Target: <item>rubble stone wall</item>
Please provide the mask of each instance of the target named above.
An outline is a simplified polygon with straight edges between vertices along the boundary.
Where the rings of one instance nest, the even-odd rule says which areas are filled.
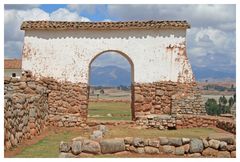
[[[236,122],[234,119],[230,119],[225,117],[220,117],[205,115],[194,115],[181,114],[177,115],[149,115],[138,117],[136,119],[136,124],[140,126],[151,128],[157,128],[161,130],[168,129],[178,129],[185,128],[204,127],[217,127],[224,130],[234,134],[236,134]]]
[[[145,154],[160,155],[169,155],[172,157],[176,156],[179,157],[208,157],[231,158],[236,158],[236,142],[234,137],[222,137],[218,138],[210,137],[199,139],[201,138],[173,138],[161,137],[153,139],[144,139],[140,137],[130,137],[110,139],[104,139],[99,141],[95,140],[90,140],[82,137],[78,137],[69,142],[61,142],[59,146],[60,157],[64,158],[69,157],[80,157],[88,155],[89,156],[99,154],[113,154],[117,155],[119,153],[129,155],[129,153]]]
[[[203,101],[199,92],[196,87],[196,83],[183,83],[171,82],[161,81],[163,82],[158,82],[142,84],[138,83],[134,84],[134,108],[136,117],[145,115],[154,114],[195,114],[199,114],[204,115],[206,113]]]
[[[31,139],[32,137],[40,134],[44,128],[46,124],[49,115],[48,110],[48,94],[49,92],[46,86],[36,81],[29,78],[25,78],[19,79],[14,78],[10,79],[11,78],[4,80],[4,143],[5,149],[9,149],[19,144],[24,139]]]
[[[87,117],[88,93],[88,88],[87,84],[78,83],[62,82],[57,82],[56,80],[49,78],[43,78],[42,77],[41,82],[45,83],[50,91],[48,98],[49,110],[49,125],[69,127],[76,126],[84,126],[86,122]]]

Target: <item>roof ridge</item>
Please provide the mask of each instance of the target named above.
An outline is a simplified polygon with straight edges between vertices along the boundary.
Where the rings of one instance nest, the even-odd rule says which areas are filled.
[[[186,20],[160,20],[137,21],[125,21],[105,22],[94,22],[68,21],[53,21],[40,20],[36,21],[24,21],[21,26],[21,30],[36,29],[42,30],[47,29],[63,30],[64,29],[134,29],[139,28],[143,29],[143,28],[147,29],[158,28],[186,28],[184,29],[190,28],[190,24],[188,24]]]

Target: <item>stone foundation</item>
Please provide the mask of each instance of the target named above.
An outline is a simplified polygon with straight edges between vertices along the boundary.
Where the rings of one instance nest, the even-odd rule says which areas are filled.
[[[133,96],[134,94],[134,109],[136,117],[141,116],[152,114],[194,114],[196,115],[200,114],[202,115],[206,113],[203,101],[199,92],[196,87],[196,83],[186,83],[186,84],[174,82],[168,82],[157,82],[153,83],[141,84],[137,83],[133,85],[134,91]]]
[[[18,145],[22,140],[27,139],[31,139],[32,137],[40,134],[45,126],[48,118],[48,95],[49,91],[44,85],[30,78],[24,78],[18,79],[12,78],[12,79],[8,78],[4,80],[4,148],[9,149],[13,147]]]
[[[99,154],[116,154],[114,155],[122,154],[120,155],[126,154],[126,157],[130,153],[158,155],[171,155],[171,157],[177,156],[178,157],[207,157],[232,158],[236,158],[236,144],[235,140],[233,136],[216,138],[210,136],[204,139],[192,138],[173,138],[161,137],[153,139],[144,139],[140,137],[130,137],[110,139],[96,140],[91,140],[81,137],[74,138],[71,142],[61,142],[59,148],[60,153],[59,157],[80,157],[88,155],[89,156]]]

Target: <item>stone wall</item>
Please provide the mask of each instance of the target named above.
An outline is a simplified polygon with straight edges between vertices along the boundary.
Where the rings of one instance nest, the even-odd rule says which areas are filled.
[[[173,138],[161,137],[153,139],[145,139],[138,137],[130,137],[110,139],[96,140],[91,140],[81,137],[74,138],[71,142],[61,142],[59,148],[60,153],[59,157],[80,157],[84,155],[111,154],[126,153],[127,156],[130,153],[144,154],[161,155],[171,155],[171,157],[177,156],[178,157],[208,157],[231,158],[229,157],[236,158],[236,143],[234,137],[209,137],[201,139],[197,138]]]
[[[48,118],[48,100],[47,102],[49,92],[46,87],[42,84],[30,78],[26,78],[22,77],[21,79],[11,78],[6,78],[4,81],[4,148],[9,149],[17,145],[24,139],[31,139],[32,137],[40,134],[45,126]]]
[[[190,83],[186,84],[174,82],[159,82],[144,84],[137,84],[139,83],[134,84],[134,103],[135,115],[136,117],[145,115],[154,114],[206,114],[203,102],[201,96],[196,87],[196,83]]]
[[[87,117],[88,93],[88,88],[87,84],[78,83],[62,82],[57,82],[56,80],[49,78],[41,78],[40,82],[45,83],[50,91],[48,98],[49,110],[49,123],[50,125],[59,126],[69,127],[76,126],[85,126],[86,121]]]
[[[157,128],[161,130],[166,129],[178,129],[185,128],[204,127],[217,127],[234,134],[236,134],[236,122],[234,119],[230,119],[225,117],[221,117],[205,115],[192,115],[180,114],[178,115],[150,115],[140,116],[136,118],[136,124],[143,127],[152,128]]]

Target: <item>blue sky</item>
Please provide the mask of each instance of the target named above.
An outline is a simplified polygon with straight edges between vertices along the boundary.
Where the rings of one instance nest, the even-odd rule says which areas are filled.
[[[101,4],[97,5],[84,5],[50,4],[42,5],[32,4],[30,5],[5,5],[4,20],[5,29],[4,30],[4,42],[5,58],[21,58],[21,54],[23,42],[23,37],[24,33],[19,29],[23,20],[51,20],[74,21],[118,21],[141,20],[187,20],[191,25],[191,29],[187,31],[187,53],[193,67],[199,68],[212,69],[219,71],[224,71],[234,73],[236,73],[236,5],[230,5],[167,5],[156,4],[152,5],[140,5],[136,4],[130,5]],[[105,64],[118,61],[118,65],[124,67],[124,58],[122,61],[113,57],[100,57],[96,64],[101,65],[101,61]]]

